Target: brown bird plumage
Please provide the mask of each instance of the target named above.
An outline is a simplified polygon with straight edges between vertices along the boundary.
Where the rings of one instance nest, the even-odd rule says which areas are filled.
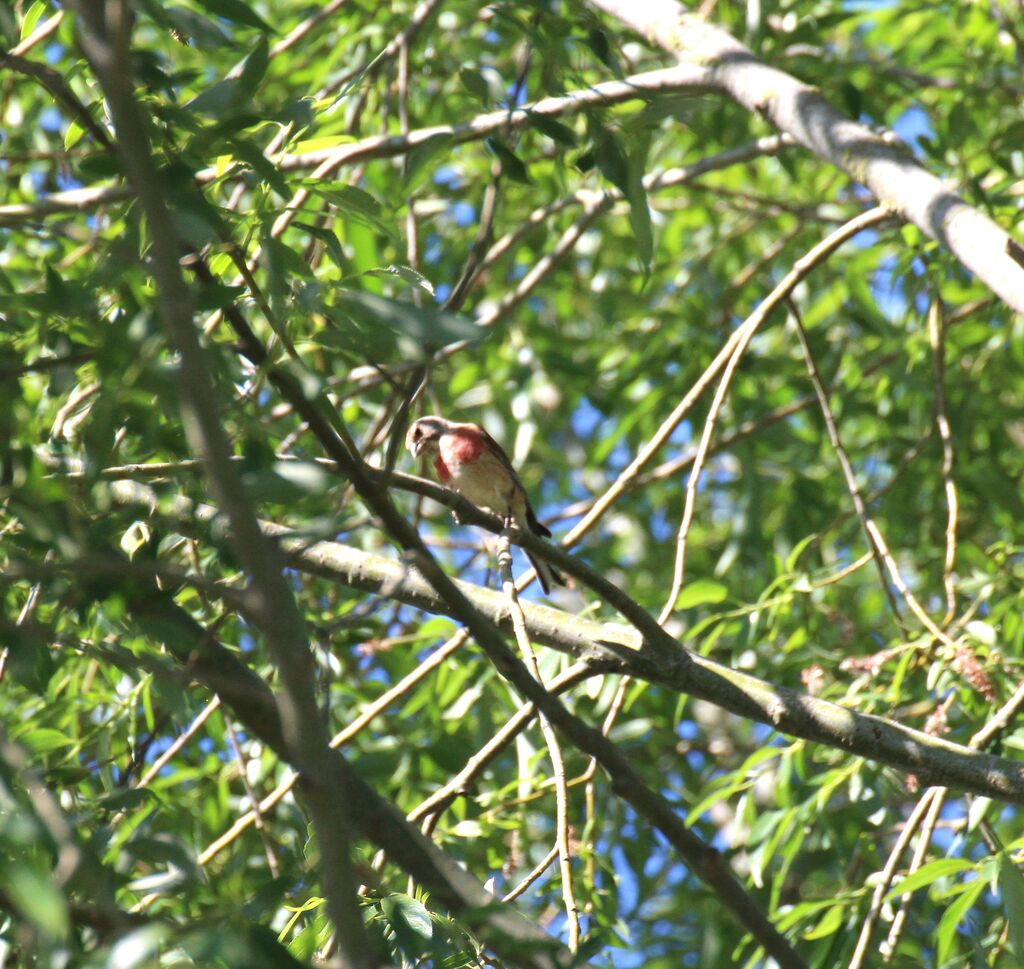
[[[485,508],[522,528],[542,537],[550,537],[551,533],[536,517],[523,485],[504,450],[482,427],[473,423],[456,423],[434,415],[420,418],[411,425],[406,435],[406,448],[416,457],[427,455],[433,457],[433,464],[439,480],[481,508]],[[552,584],[564,584],[564,578],[548,564],[535,558],[524,550],[537,573],[538,579],[545,593],[549,593]]]

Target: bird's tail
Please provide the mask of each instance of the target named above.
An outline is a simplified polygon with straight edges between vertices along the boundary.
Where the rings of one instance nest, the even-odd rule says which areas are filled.
[[[549,539],[553,535],[548,528],[538,520],[531,506],[527,503],[526,510],[526,519],[529,529],[536,534]]]
[[[545,594],[550,594],[551,587],[554,585],[567,586],[567,580],[565,576],[547,562],[538,559],[526,552],[528,558],[537,573],[538,580]],[[527,504],[526,515],[527,525],[533,533],[546,538],[550,538],[552,533],[549,529],[538,520],[532,508]]]
[[[536,572],[538,580],[545,594],[549,594],[553,585],[565,586],[567,581],[565,576],[548,563],[535,557],[524,549],[526,555]]]

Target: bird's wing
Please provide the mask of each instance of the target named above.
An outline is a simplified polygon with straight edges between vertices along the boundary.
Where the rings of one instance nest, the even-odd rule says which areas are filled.
[[[524,490],[522,483],[509,458],[504,450],[482,426],[478,425],[472,425],[480,434],[488,450],[493,456],[497,458],[502,465],[511,475],[519,487]]]
[[[488,450],[501,464],[508,471],[524,499],[528,525],[531,530],[543,537],[551,537],[551,531],[538,520],[524,486],[505,451],[481,425],[473,425],[479,432]]]

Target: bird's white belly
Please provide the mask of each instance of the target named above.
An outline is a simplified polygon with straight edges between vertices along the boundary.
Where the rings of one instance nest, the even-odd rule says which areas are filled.
[[[502,515],[508,512],[508,495],[499,487],[505,483],[500,476],[488,473],[485,469],[475,468],[471,470],[461,467],[451,467],[452,477],[451,483],[458,492],[471,502],[479,507],[488,509],[497,514]]]

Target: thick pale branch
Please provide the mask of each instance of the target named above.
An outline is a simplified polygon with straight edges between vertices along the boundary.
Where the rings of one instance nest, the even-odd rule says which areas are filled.
[[[725,92],[745,108],[770,120],[776,127],[865,186],[885,205],[950,250],[958,259],[1015,310],[1024,313],[1024,265],[1020,260],[1021,246],[991,219],[965,202],[941,180],[919,164],[902,144],[846,117],[831,105],[816,89],[763,62],[726,31],[692,14],[676,0],[590,0],[591,5],[605,12],[677,58],[680,63],[701,71],[691,79],[693,84],[706,84]]]
[[[880,717],[858,713],[800,691],[778,686],[739,672],[688,651],[650,619],[651,627],[642,634],[629,626],[571,615],[551,607],[523,602],[530,639],[591,664],[595,669],[625,673],[718,705],[740,716],[767,724],[781,732],[843,750],[917,776],[922,782],[946,786],[1024,805],[1024,766],[1008,759],[980,753]],[[263,523],[267,533],[277,539],[293,567],[440,614],[453,616],[453,611],[416,570],[402,563],[334,542],[311,542],[279,524]],[[485,618],[511,633],[507,604],[500,593],[456,580],[457,588]],[[183,529],[192,522],[206,529],[223,520],[214,508],[180,499],[174,504],[174,514]],[[149,489],[124,481],[113,488],[117,501],[154,507],[154,498]],[[551,559],[567,572],[576,560],[565,555]],[[530,551],[543,555],[552,547],[538,540]],[[492,517],[492,528],[499,533],[502,524]],[[477,513],[482,523],[491,517]]]

